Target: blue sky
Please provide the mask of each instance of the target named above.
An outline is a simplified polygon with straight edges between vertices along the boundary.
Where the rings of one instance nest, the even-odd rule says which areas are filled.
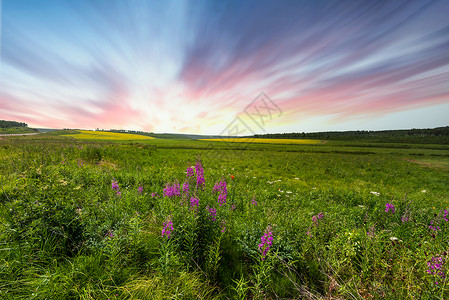
[[[69,128],[119,128],[161,132],[174,132],[218,134],[263,90],[284,113],[266,123],[261,131],[276,132],[377,129],[422,128],[448,125],[449,105],[449,1],[157,1],[3,0],[1,4],[1,40],[0,119],[23,121],[34,127]]]

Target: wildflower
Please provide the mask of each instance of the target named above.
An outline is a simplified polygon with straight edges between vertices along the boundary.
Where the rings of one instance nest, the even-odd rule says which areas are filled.
[[[195,173],[194,172],[194,168],[192,167],[188,167],[186,173],[188,178],[189,177],[193,177]]]
[[[226,182],[223,180],[218,183],[214,185],[213,191],[215,192],[219,192],[218,201],[219,205],[221,206],[225,204],[226,202],[227,193],[227,189]]]
[[[230,175],[231,179],[234,179],[235,178],[234,175]]]
[[[194,208],[199,206],[199,199],[194,197],[191,197],[190,200],[190,204],[191,208]]]
[[[162,237],[167,236],[165,237],[170,238],[172,233],[174,229],[173,227],[173,223],[171,217],[172,216],[168,216],[166,220],[163,225],[165,227],[162,230]]]
[[[113,180],[111,186],[112,184],[112,189],[115,191],[119,191],[119,187],[117,181]]]
[[[393,213],[395,212],[395,208],[393,204],[387,203],[386,202],[386,207],[385,212],[387,212],[391,211]]]
[[[236,209],[236,205],[234,204],[232,204],[230,208],[231,212],[232,211]]]
[[[164,196],[172,198],[171,197],[179,196],[180,194],[180,187],[178,183],[172,184],[174,185],[167,184],[164,190],[163,189]]]
[[[370,191],[370,193],[375,195],[378,196],[381,194],[379,193],[374,191]]]
[[[433,257],[427,262],[428,270],[427,268],[427,273],[431,275],[435,275],[438,279],[439,276],[443,281],[446,277],[445,271],[445,258],[442,256],[438,255]],[[435,284],[438,284],[437,280]]]
[[[156,192],[152,192],[154,193],[151,193],[151,197],[154,198],[158,197],[158,194]]]
[[[318,226],[319,224],[319,220],[321,220],[324,216],[325,215],[321,212],[317,215],[312,216],[312,220],[315,226]]]
[[[138,191],[138,192],[140,195],[143,191],[143,187],[141,186],[139,186]]]
[[[201,161],[198,160],[195,166],[196,175],[197,183],[197,187],[205,188],[203,187],[205,186],[204,171],[201,162]]]
[[[209,219],[212,219],[212,221],[216,221],[216,217],[217,211],[214,207],[211,207],[207,206],[206,209],[208,210],[209,214],[210,214]]]
[[[269,226],[268,225],[264,233],[264,234],[261,238],[261,242],[258,246],[260,252],[262,252],[262,260],[265,260],[265,258],[269,250],[272,245],[273,237],[273,235],[271,231],[271,227]]]
[[[448,218],[448,211],[449,210],[445,209],[443,218],[447,223],[449,221]]]
[[[252,204],[256,206],[257,206],[257,203],[254,197],[251,201]]]
[[[121,197],[121,192],[119,191],[117,191],[116,194],[117,197]]]
[[[438,225],[432,226],[434,224],[434,220],[432,220],[429,226],[429,229],[436,231],[440,230],[440,227]]]
[[[188,194],[189,192],[189,184],[188,182],[184,182],[183,187],[182,185],[182,190],[184,194]]]

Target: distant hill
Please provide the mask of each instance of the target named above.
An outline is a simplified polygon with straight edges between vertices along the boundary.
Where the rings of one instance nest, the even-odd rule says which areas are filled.
[[[39,131],[38,130],[31,128],[30,129],[26,123],[13,121],[0,120],[0,134],[13,134],[32,133],[36,133]]]

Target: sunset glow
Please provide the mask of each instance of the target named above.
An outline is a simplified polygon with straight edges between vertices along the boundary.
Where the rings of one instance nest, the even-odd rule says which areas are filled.
[[[449,125],[449,1],[136,1],[86,1],[2,0],[1,5],[1,40],[0,119],[26,122],[32,127],[57,128],[107,129],[111,128],[163,132],[218,134],[261,92],[265,92],[282,110],[282,116],[273,119],[257,132],[293,132],[338,130],[424,128]]]

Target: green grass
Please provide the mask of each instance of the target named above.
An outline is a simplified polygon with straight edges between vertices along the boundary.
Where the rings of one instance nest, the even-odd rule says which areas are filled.
[[[209,141],[156,139],[136,141],[115,141],[79,140],[64,136],[67,130],[25,137],[8,137],[0,142],[0,299],[132,299],[199,298],[203,299],[321,298],[326,297],[343,298],[436,299],[449,298],[447,279],[426,272],[434,257],[443,259],[440,272],[447,274],[448,223],[444,218],[444,210],[448,208],[449,190],[448,149],[443,145],[402,145],[389,143],[379,148],[379,143],[336,141],[313,145],[290,145],[213,142]],[[196,164],[200,155],[206,183],[204,190],[196,189],[194,179],[186,178],[186,168]],[[182,184],[186,181],[190,183],[189,196],[162,197],[166,184]],[[257,247],[267,226],[271,226],[274,241],[264,261]],[[227,204],[219,206],[213,184],[222,181],[227,183]],[[161,235],[165,221],[173,221],[173,233],[169,239]],[[199,199],[199,207],[190,207],[191,196]],[[385,212],[386,202],[395,205],[395,212]],[[113,180],[119,185],[120,197],[111,187]],[[211,206],[217,210],[216,222],[210,214]]]
[[[37,130],[32,128],[26,127],[14,127],[10,128],[0,128],[0,134],[13,134],[30,133],[36,133],[37,131]]]

